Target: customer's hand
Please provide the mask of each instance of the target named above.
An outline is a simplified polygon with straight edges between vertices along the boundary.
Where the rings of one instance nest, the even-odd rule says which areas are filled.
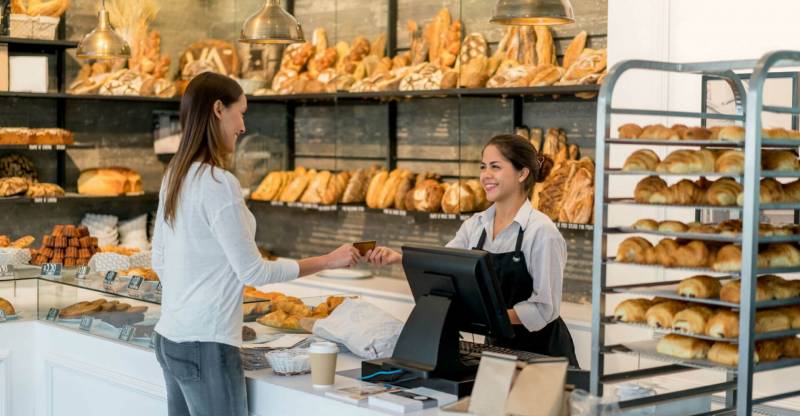
[[[357,249],[351,244],[344,244],[335,250],[325,255],[325,265],[327,269],[346,268],[354,266],[362,259]]]
[[[370,250],[365,256],[368,262],[378,266],[382,266],[399,263],[402,261],[402,255],[399,253],[387,247],[376,247],[374,250]]]

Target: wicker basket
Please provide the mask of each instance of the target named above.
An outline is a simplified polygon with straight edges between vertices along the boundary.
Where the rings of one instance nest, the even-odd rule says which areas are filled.
[[[298,375],[310,373],[310,363],[308,349],[297,349],[292,349],[273,351],[266,354],[269,363],[275,374],[282,375]]]

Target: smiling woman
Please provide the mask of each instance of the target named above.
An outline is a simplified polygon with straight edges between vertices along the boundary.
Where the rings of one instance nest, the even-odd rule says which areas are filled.
[[[546,177],[552,167],[552,160],[538,154],[529,141],[517,135],[501,135],[493,138],[484,146],[480,168],[480,182],[492,206],[466,220],[446,247],[485,250],[491,254],[493,271],[501,285],[502,293],[515,333],[514,338],[494,338],[487,341],[496,345],[553,356],[566,356],[573,367],[578,365],[571,336],[559,313],[562,292],[563,274],[567,256],[565,240],[550,219],[541,212],[533,208],[527,197],[536,182]],[[402,255],[386,247],[379,247],[367,254],[368,260],[379,265],[402,263]]]

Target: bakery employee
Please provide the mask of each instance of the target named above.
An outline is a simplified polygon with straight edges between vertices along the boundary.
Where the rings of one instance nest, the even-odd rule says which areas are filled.
[[[243,292],[245,284],[256,286],[290,280],[328,268],[348,267],[359,261],[358,251],[351,245],[344,245],[328,255],[296,261],[290,260],[264,261],[255,243],[256,220],[246,206],[237,178],[225,169],[225,160],[234,152],[236,140],[245,130],[244,119],[247,103],[241,87],[231,78],[208,72],[197,76],[189,84],[181,100],[180,117],[182,135],[178,151],[171,161],[161,187],[152,246],[152,264],[163,284],[161,316],[155,328],[155,352],[166,382],[169,415],[247,415],[245,380],[238,348],[242,342]]]
[[[578,367],[572,339],[567,327],[559,315],[564,270],[567,254],[565,241],[553,222],[544,214],[533,208],[528,198],[535,182],[544,178],[552,164],[550,160],[539,155],[529,141],[517,135],[501,135],[493,138],[484,146],[480,168],[480,181],[492,206],[465,221],[447,247],[486,250],[492,255],[491,263],[500,282],[508,313],[515,330],[515,337],[491,339],[486,341],[499,346],[554,356],[567,357],[572,366]],[[385,247],[379,247],[367,254],[369,262],[379,265],[402,263],[402,254]]]

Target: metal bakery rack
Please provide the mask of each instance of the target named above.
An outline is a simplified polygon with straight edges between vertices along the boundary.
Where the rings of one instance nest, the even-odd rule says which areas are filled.
[[[755,302],[755,281],[758,275],[798,272],[800,267],[773,269],[759,269],[757,259],[758,243],[797,243],[798,235],[759,237],[759,223],[763,210],[787,210],[793,212],[796,224],[800,203],[761,204],[758,197],[760,179],[768,177],[797,178],[797,172],[766,172],[761,169],[761,148],[798,148],[800,139],[762,139],[762,113],[790,114],[794,120],[800,112],[796,99],[791,106],[764,105],[764,85],[773,67],[800,66],[800,51],[776,51],[767,54],[757,61],[727,61],[684,64],[634,60],[620,62],[611,69],[598,97],[596,159],[595,223],[593,245],[591,394],[602,396],[604,385],[698,369],[711,369],[725,372],[727,381],[620,402],[620,408],[637,407],[696,396],[703,396],[725,392],[725,407],[705,414],[725,414],[752,415],[753,406],[800,395],[800,391],[790,391],[765,397],[753,397],[754,373],[800,365],[798,358],[753,364],[755,342],[765,339],[797,335],[800,329],[756,334],[754,330],[755,309],[800,304],[800,298]],[[622,205],[639,205],[631,199],[609,198],[609,177],[631,174],[609,167],[612,146],[620,144],[676,147],[699,146],[743,148],[745,171],[736,180],[743,184],[745,199],[743,207],[693,206],[697,220],[702,210],[728,210],[738,213],[743,221],[742,233],[735,236],[645,232],[627,227],[609,227],[609,208]],[[739,358],[737,367],[722,366],[707,360],[683,360],[656,353],[655,340],[614,344],[606,340],[606,326],[621,324],[606,315],[606,296],[620,293],[664,297],[711,306],[725,306],[740,309],[739,339],[729,339],[739,344]],[[615,263],[613,254],[607,253],[608,235],[647,234],[659,236],[727,242],[742,246],[741,271],[720,278],[741,278],[740,305],[716,300],[679,297],[673,287],[678,281],[608,286],[607,281],[607,268]],[[707,79],[722,79],[733,93],[735,108],[734,114],[715,114],[703,109],[699,112],[666,111],[613,107],[612,99],[622,75],[633,70],[680,74],[695,74]],[[631,115],[692,118],[705,125],[707,120],[729,120],[745,127],[745,142],[626,140],[615,138],[610,129],[611,115]],[[604,357],[620,353],[661,361],[666,365],[607,374]],[[738,73],[753,72],[746,87]],[[691,273],[698,272],[720,274],[709,269],[679,269]],[[669,210],[688,207],[684,205],[656,205]],[[652,175],[667,176],[658,172],[636,172],[643,177]],[[661,266],[649,265],[644,267],[666,269]],[[688,174],[683,176],[696,177],[704,174]],[[707,176],[721,176],[710,172]]]

